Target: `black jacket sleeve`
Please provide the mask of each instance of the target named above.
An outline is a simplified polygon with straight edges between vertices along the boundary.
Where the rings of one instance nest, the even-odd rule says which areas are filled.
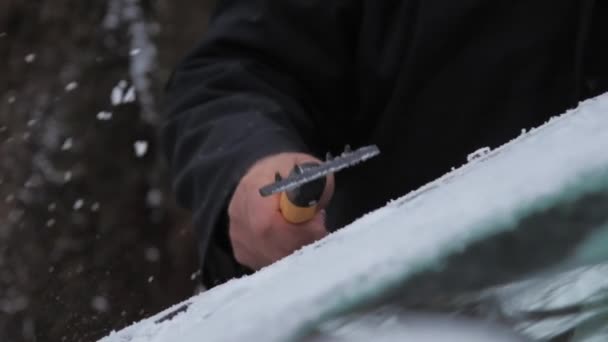
[[[210,287],[242,274],[243,270],[233,259],[226,233],[226,207],[234,188],[249,167],[258,159],[278,152],[297,151],[317,154],[331,146],[336,124],[347,114],[344,105],[352,85],[349,76],[352,72],[357,28],[358,6],[354,0],[220,0],[203,42],[177,66],[168,84],[166,98],[166,121],[163,127],[163,138],[172,168],[174,189],[179,203],[193,211],[203,268],[203,279],[206,286]]]

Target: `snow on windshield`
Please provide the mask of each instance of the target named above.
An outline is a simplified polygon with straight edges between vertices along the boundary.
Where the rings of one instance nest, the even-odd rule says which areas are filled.
[[[591,191],[608,190],[608,94],[581,104],[579,108],[549,122],[541,128],[530,131],[503,147],[471,159],[470,163],[436,181],[361,218],[352,224],[320,241],[304,248],[287,258],[249,277],[231,281],[121,331],[113,333],[101,341],[114,342],[222,341],[284,341],[316,328],[320,324],[393,286],[402,283],[421,270],[439,266],[439,262],[448,255],[462,250],[469,244],[510,229],[523,217],[537,211],[541,211],[560,201],[568,201],[582,196]]]

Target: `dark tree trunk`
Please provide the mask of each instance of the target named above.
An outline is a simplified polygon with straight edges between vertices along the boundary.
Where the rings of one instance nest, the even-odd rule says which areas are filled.
[[[176,60],[198,39],[204,29],[210,1],[164,0],[92,0],[18,1],[0,1],[0,166],[0,341],[91,341],[191,295],[198,284],[196,258],[188,215],[177,208],[168,189],[169,180],[158,142],[159,106],[163,84]]]

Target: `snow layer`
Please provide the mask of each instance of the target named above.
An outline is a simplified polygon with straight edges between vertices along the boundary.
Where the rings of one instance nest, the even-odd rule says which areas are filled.
[[[589,192],[608,187],[608,94],[582,103],[577,110],[571,111],[526,134],[499,149],[473,160],[465,166],[375,212],[369,214],[330,236],[251,276],[233,281],[191,298],[187,310],[181,304],[105,338],[102,342],[235,341],[286,341],[340,312],[346,312],[350,307],[403,281],[418,271],[435,265],[443,258],[466,247],[470,243],[515,227],[519,219],[561,201],[577,198]],[[160,319],[179,308],[169,319]]]

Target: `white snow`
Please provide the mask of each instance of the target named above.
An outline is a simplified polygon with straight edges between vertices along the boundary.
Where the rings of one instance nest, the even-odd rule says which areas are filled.
[[[79,84],[77,82],[73,81],[73,82],[68,83],[65,87],[66,92],[71,92],[78,88]]]
[[[71,171],[66,171],[64,175],[64,182],[69,182],[73,179],[72,178],[73,175]]]
[[[127,86],[127,82],[124,80],[122,80],[118,82],[118,84],[112,89],[111,96],[111,101],[112,105],[116,106],[122,103],[123,103],[123,95],[125,90]]]
[[[130,87],[129,87],[125,93],[122,101],[124,102],[122,103],[128,103],[135,102],[136,98],[135,88],[132,86]]]
[[[156,262],[160,260],[160,252],[158,248],[154,247],[150,247],[145,249],[145,253],[144,255],[146,260],[151,263]]]
[[[24,57],[24,61],[29,64],[34,62],[36,58],[36,54],[32,53],[30,53]]]
[[[100,312],[107,312],[109,309],[109,302],[107,298],[103,296],[94,296],[91,300],[91,306],[95,311]]]
[[[97,114],[97,119],[101,121],[106,121],[111,119],[112,117],[112,113],[107,111],[102,111],[98,113]]]
[[[200,270],[196,270],[198,271],[193,272],[190,277],[191,280],[195,280],[196,278],[200,276]]]
[[[64,142],[62,146],[61,145],[61,150],[64,151],[70,150],[73,146],[73,138],[67,138]]]
[[[147,192],[146,201],[147,205],[150,207],[158,207],[162,204],[163,200],[163,195],[161,190],[159,189],[151,189]]]
[[[144,156],[145,156],[148,150],[148,143],[147,141],[139,140],[140,141],[136,141],[133,145],[134,151],[136,156],[140,158]]]
[[[80,210],[84,205],[84,200],[82,199],[77,199],[73,205],[73,209],[76,211]]]
[[[129,86],[125,80],[121,80],[113,89],[110,96],[112,105],[117,106],[121,104],[131,103],[136,101],[136,94],[134,86],[127,87]]]
[[[467,161],[470,162],[477,159],[481,158],[487,155],[491,152],[491,148],[489,147],[483,147],[473,152],[467,156]]]
[[[500,148],[395,201],[363,217],[341,230],[248,277],[231,281],[194,297],[185,302],[104,338],[103,342],[236,341],[286,341],[294,337],[294,333],[314,326],[393,285],[399,284],[416,272],[436,265],[443,257],[460,250],[472,242],[511,228],[520,217],[545,209],[557,201],[574,198],[599,189],[608,189],[608,94],[582,103],[579,108],[551,121],[540,129],[535,129]],[[188,309],[160,323],[155,322],[186,303],[192,303]]]

